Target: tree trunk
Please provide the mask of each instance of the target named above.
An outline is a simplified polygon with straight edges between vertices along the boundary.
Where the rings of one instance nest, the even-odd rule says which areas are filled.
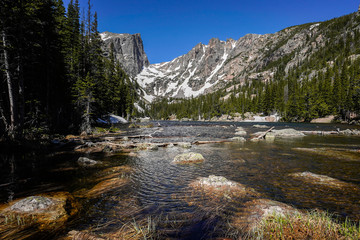
[[[18,115],[16,105],[16,92],[14,88],[14,79],[13,79],[10,71],[10,67],[8,51],[7,49],[8,45],[5,30],[2,30],[3,53],[4,57],[5,72],[7,85],[8,87],[9,109],[10,113],[10,123],[8,123],[7,133],[10,138],[13,139],[15,138],[16,129],[18,120]]]

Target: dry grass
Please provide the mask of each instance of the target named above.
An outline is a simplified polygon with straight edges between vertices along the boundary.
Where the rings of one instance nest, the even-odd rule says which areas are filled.
[[[272,215],[263,220],[252,234],[254,239],[310,239],[323,240],[342,239],[347,240],[360,239],[360,227],[359,223],[356,224],[347,220],[345,222],[341,222],[328,213],[319,211],[312,211],[304,214],[286,215]]]

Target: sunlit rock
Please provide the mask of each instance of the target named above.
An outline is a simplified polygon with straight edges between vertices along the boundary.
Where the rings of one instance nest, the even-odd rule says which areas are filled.
[[[270,128],[270,127],[266,125],[262,125],[256,124],[252,126],[255,128]]]
[[[334,121],[335,117],[334,115],[329,115],[331,116],[327,116],[323,118],[319,118],[313,119],[312,118],[311,123],[330,123]]]
[[[190,163],[203,162],[205,160],[203,156],[199,153],[189,152],[190,153],[186,153],[178,155],[174,158],[173,162],[176,163]]]
[[[139,143],[141,144],[137,144],[136,150],[158,150],[158,146],[156,144],[152,143]]]
[[[348,129],[338,132],[343,135],[351,136],[352,135],[356,136],[360,136],[360,131],[356,129]]]
[[[184,148],[191,148],[192,146],[190,142],[179,142],[178,141],[177,146]]]
[[[35,226],[42,230],[49,230],[63,226],[67,222],[69,218],[75,215],[78,211],[79,204],[74,199],[72,195],[66,192],[56,192],[52,193],[40,194],[36,196],[32,196],[16,200],[4,205],[0,206],[0,217],[5,218],[8,224],[9,229],[17,225],[27,226]]]
[[[243,130],[239,130],[235,132],[235,135],[244,136],[248,135],[247,134],[247,132]]]
[[[223,199],[232,200],[238,198],[242,198],[248,196],[248,197],[257,195],[255,191],[251,188],[248,188],[241,184],[230,180],[222,176],[211,175],[208,177],[201,177],[196,180],[189,185],[196,192],[207,195],[210,199],[219,200]]]
[[[265,139],[267,134],[268,136],[268,134],[272,137],[281,137],[285,138],[302,137],[306,135],[303,133],[294,129],[288,128],[289,129],[273,130],[269,131],[271,132],[266,133],[265,137]],[[265,134],[265,132],[258,132],[253,135],[258,136],[260,136],[264,134]]]
[[[234,137],[230,139],[233,141],[238,142],[246,142],[246,139],[243,137]]]
[[[11,210],[16,211],[23,212],[27,212],[40,211],[48,208],[55,203],[49,198],[40,196],[30,196],[32,197],[28,197],[17,202],[10,207]]]

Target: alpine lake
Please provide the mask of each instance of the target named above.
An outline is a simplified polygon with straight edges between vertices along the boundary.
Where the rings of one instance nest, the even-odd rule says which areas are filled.
[[[126,125],[118,126],[122,132],[105,137],[100,140],[109,142],[110,147],[109,151],[91,151],[92,147],[99,139],[83,140],[84,144],[88,144],[90,148],[78,148],[78,152],[62,146],[52,153],[32,153],[0,152],[0,200],[3,205],[15,200],[31,196],[48,196],[57,192],[69,194],[76,204],[67,202],[65,207],[68,214],[71,208],[77,208],[73,214],[60,225],[49,228],[40,228],[36,225],[25,226],[27,221],[18,218],[16,223],[11,223],[6,215],[1,215],[0,239],[230,239],[237,234],[245,236],[246,227],[236,228],[237,219],[244,219],[247,203],[261,199],[265,199],[286,204],[300,211],[313,210],[325,211],[343,220],[360,221],[360,136],[326,135],[311,134],[300,137],[279,137],[256,141],[249,140],[254,132],[265,131],[272,127],[277,130],[290,128],[300,131],[340,131],[346,129],[358,129],[360,127],[338,124],[274,123],[235,122],[189,122],[160,121],[151,123],[154,127],[142,128],[130,128]],[[233,184],[238,184],[247,192],[243,194],[234,194],[226,191],[218,194],[216,186],[209,190],[196,188],[194,182],[210,176],[228,180]],[[190,152],[199,153],[204,157],[203,161],[179,164],[174,162],[175,156]],[[111,150],[111,144],[136,144],[136,148],[117,151]],[[228,140],[236,136],[237,127],[243,127],[245,141]],[[94,165],[85,166],[78,163],[79,157],[84,157],[97,161]],[[7,225],[17,225],[11,229],[3,227]],[[264,129],[254,127],[255,124],[262,125]],[[149,147],[141,148],[142,144]]]

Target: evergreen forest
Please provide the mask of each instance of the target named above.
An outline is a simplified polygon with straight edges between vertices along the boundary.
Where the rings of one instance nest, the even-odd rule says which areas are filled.
[[[113,51],[110,51],[110,56],[105,58],[102,51],[102,41],[99,35],[98,28],[97,14],[92,8],[90,0],[84,8],[80,7],[78,0],[72,0],[66,9],[62,0],[1,0],[0,5],[0,64],[1,70],[0,93],[0,136],[9,139],[38,138],[44,133],[81,132],[89,133],[94,119],[110,112],[129,118],[135,111],[133,102],[137,99],[137,87],[122,69],[115,59]]]

